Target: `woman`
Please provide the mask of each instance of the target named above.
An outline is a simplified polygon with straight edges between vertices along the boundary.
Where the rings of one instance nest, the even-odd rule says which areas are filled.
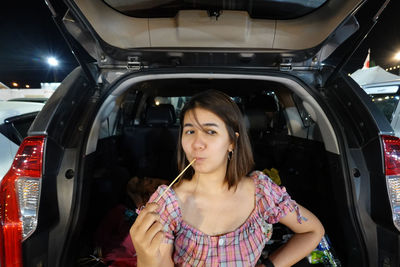
[[[182,171],[193,159],[197,159],[183,175],[179,183],[165,193],[157,203],[152,203],[166,190],[166,186],[160,186],[140,214],[129,232],[137,254],[139,266],[254,266],[271,234],[270,224],[279,222],[290,228],[294,233],[293,237],[283,246],[269,256],[268,266],[291,266],[309,254],[318,244],[324,233],[324,228],[314,215],[291,199],[284,188],[277,186],[264,174],[256,171],[247,176],[253,165],[253,159],[249,140],[240,110],[227,94],[217,91],[211,90],[193,96],[184,107],[181,113],[181,128],[178,149],[178,164]]]

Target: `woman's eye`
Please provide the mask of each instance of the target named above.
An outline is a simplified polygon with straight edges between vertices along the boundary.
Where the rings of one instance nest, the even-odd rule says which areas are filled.
[[[212,130],[207,130],[207,133],[211,135],[213,135],[217,133],[216,131]]]
[[[185,131],[185,134],[189,135],[194,133],[194,130],[189,130]]]

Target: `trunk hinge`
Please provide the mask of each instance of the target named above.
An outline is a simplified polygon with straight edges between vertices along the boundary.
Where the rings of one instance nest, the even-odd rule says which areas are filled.
[[[128,58],[127,65],[127,69],[129,70],[133,70],[135,71],[140,70],[144,68],[146,68],[149,66],[145,66],[142,61],[141,62],[138,56],[129,56]]]

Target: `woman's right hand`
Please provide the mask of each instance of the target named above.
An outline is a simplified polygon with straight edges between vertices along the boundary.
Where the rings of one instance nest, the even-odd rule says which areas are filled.
[[[162,230],[163,226],[159,220],[160,215],[156,212],[159,206],[155,203],[148,203],[141,211],[135,222],[130,229],[130,235],[135,249],[137,254],[137,266],[161,266],[161,259],[160,246],[164,238],[164,234]]]

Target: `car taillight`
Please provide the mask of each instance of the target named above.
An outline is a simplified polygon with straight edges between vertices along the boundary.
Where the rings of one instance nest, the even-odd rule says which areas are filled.
[[[385,161],[385,169],[386,181],[389,199],[391,205],[393,221],[396,228],[400,231],[400,139],[396,137],[383,135],[382,138],[384,147]]]
[[[0,239],[1,266],[22,266],[22,257],[21,242],[35,231],[37,223],[37,219],[41,186],[43,152],[45,140],[45,136],[37,136],[35,137],[28,137],[24,139],[14,159],[12,166],[1,182],[0,195],[0,220],[1,224]]]

